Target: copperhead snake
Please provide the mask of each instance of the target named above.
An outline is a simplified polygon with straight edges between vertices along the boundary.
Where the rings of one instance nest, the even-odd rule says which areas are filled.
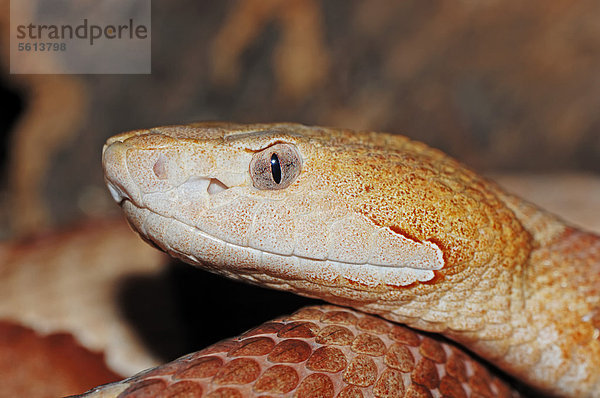
[[[579,397],[600,397],[600,293],[600,238],[564,224],[557,218],[509,194],[441,152],[401,136],[287,124],[254,124],[201,123],[133,131],[110,138],[103,151],[103,162],[108,188],[142,238],[177,258],[228,277],[321,299],[346,308],[329,306],[308,308],[166,365],[88,392],[89,397],[190,396],[224,397],[251,396],[342,397],[375,396],[518,396],[504,383],[464,351],[402,326],[441,334],[544,394]]]

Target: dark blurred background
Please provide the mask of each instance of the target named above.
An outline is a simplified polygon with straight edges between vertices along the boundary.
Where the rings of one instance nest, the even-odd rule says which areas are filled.
[[[600,2],[596,1],[437,1],[259,0],[237,1],[154,1],[152,5],[152,75],[8,75],[7,41],[2,43],[5,68],[1,77],[3,107],[1,124],[2,228],[3,237],[26,234],[47,226],[61,225],[85,217],[117,212],[103,188],[99,154],[104,140],[112,134],[129,129],[197,120],[287,121],[401,133],[440,148],[482,172],[544,172],[577,171],[600,173]],[[6,12],[2,20],[6,31],[9,17]]]

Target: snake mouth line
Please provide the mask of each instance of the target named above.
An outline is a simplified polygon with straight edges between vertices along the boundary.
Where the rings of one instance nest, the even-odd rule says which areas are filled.
[[[195,191],[208,194],[208,196],[214,196],[231,188],[218,179],[213,177],[191,177],[181,185],[185,185],[188,190]],[[113,199],[117,204],[122,205],[124,200],[129,200],[133,203],[132,197],[127,193],[126,189],[122,188],[120,185],[109,180],[106,180],[107,187]]]
[[[207,193],[210,195],[215,195],[228,189],[230,188],[225,184],[219,180],[215,178],[210,178],[209,184],[207,188]]]

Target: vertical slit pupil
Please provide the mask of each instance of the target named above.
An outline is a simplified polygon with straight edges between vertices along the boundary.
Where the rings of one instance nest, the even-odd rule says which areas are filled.
[[[273,153],[271,157],[271,168],[273,179],[278,185],[281,181],[281,169],[279,160],[277,154]]]

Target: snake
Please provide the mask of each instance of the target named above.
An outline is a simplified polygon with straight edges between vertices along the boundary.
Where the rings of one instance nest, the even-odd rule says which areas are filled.
[[[520,396],[499,372],[531,389],[535,396],[600,397],[600,237],[581,230],[511,194],[444,153],[400,135],[329,128],[288,123],[254,124],[206,122],[129,131],[109,138],[103,149],[103,166],[108,189],[142,239],[180,260],[227,277],[323,300],[330,304],[304,308],[289,316],[283,316],[238,336],[122,381],[95,388],[84,397],[198,396],[215,397],[276,396],[313,397],[464,397]]]

